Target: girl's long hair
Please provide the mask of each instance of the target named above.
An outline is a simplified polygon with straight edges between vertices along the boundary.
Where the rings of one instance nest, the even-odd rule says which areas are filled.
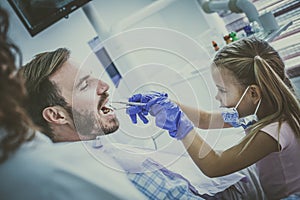
[[[28,102],[27,103],[27,98],[23,80],[19,76],[16,72],[16,65],[20,65],[22,61],[21,54],[17,46],[10,42],[7,36],[8,28],[9,24],[7,12],[0,7],[0,100],[1,98],[0,105],[0,163],[4,162],[9,156],[12,153],[24,142],[34,137],[34,132],[29,128],[34,126],[29,118],[28,118],[24,108]]]

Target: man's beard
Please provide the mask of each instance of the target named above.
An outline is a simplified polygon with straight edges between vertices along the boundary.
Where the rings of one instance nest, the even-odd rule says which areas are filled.
[[[86,112],[80,112],[75,109],[72,109],[72,107],[68,106],[68,108],[65,108],[69,114],[72,119],[77,132],[81,135],[86,136],[91,136],[106,135],[115,132],[119,127],[119,122],[117,118],[110,119],[107,123],[108,124],[104,124],[101,120],[101,118],[97,120],[95,115],[97,115],[92,112],[84,111]]]

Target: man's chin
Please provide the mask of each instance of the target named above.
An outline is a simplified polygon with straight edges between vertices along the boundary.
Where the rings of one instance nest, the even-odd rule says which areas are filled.
[[[83,114],[79,112],[73,110],[74,114],[74,122],[77,132],[80,133],[80,138],[83,140],[95,139],[98,136],[111,134],[117,131],[119,127],[119,122],[114,112],[106,113],[108,114],[100,113],[95,114],[89,113]]]
[[[92,134],[96,136],[107,135],[113,134],[115,132],[119,129],[119,120],[118,122],[117,118],[112,118],[114,119],[110,119],[108,122],[100,124],[100,129],[99,131],[99,127],[97,128],[93,131],[92,130]]]
[[[119,123],[117,119],[118,118],[115,118],[114,123],[114,125],[103,130],[104,134],[107,135],[111,134],[115,132],[119,129]]]

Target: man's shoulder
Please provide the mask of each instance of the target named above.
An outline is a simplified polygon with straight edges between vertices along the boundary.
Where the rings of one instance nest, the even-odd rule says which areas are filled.
[[[29,199],[36,198],[40,195],[41,198],[47,197],[47,193],[55,199],[60,199],[66,194],[73,199],[84,199],[85,196],[89,199],[97,199],[96,197],[102,196],[108,199],[118,199],[123,196],[125,200],[131,196],[140,199],[144,199],[143,195],[133,186],[124,173],[119,171],[108,165],[93,155],[89,151],[80,141],[75,143],[56,144],[50,143],[42,144],[28,143],[21,148],[4,163],[0,165],[0,175],[3,181],[0,184],[0,194],[9,195],[10,199],[19,197],[21,194]],[[128,195],[123,193],[119,188],[127,188]],[[20,194],[12,193],[17,187]],[[99,150],[98,154],[103,155]],[[117,186],[115,189],[113,186]]]

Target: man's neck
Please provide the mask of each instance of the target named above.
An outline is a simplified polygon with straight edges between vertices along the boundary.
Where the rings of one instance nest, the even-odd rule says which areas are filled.
[[[65,125],[60,125],[62,126],[52,126],[52,131],[54,136],[52,140],[54,141],[52,142],[64,142],[79,141],[81,140],[80,136],[75,130],[70,127]]]

